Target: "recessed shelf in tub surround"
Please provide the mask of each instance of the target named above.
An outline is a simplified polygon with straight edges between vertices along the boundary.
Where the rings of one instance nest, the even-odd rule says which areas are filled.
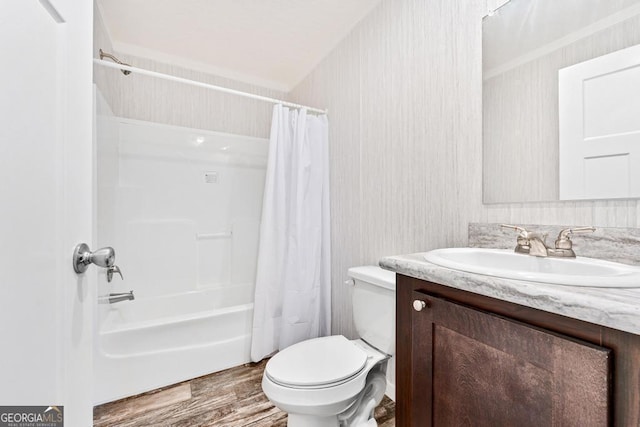
[[[196,234],[196,240],[211,240],[220,239],[231,238],[233,235],[232,231],[228,230],[230,231],[223,231],[212,233],[200,233]]]
[[[379,261],[381,267],[405,275],[470,292],[615,329],[640,335],[640,288],[596,288],[554,285],[486,276],[444,268],[427,262],[424,258],[424,253],[411,254],[386,257]],[[600,228],[593,235],[579,235],[574,239],[574,247],[578,256],[584,256],[629,264],[640,264],[640,229]],[[479,247],[512,249],[515,245],[515,235],[499,229],[499,224],[469,224],[469,246]],[[552,226],[524,225],[528,229],[546,233],[554,239],[559,230],[568,227],[560,225]]]

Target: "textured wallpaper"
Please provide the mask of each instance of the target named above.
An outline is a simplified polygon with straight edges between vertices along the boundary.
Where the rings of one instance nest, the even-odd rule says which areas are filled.
[[[384,0],[291,94],[296,101],[329,108],[331,165],[334,332],[355,336],[351,318],[350,289],[343,284],[348,267],[363,264],[376,264],[382,256],[425,251],[435,248],[467,245],[467,226],[469,222],[500,222],[538,224],[591,224],[613,227],[638,227],[638,201],[561,202],[482,205],[482,83],[481,20],[488,6],[485,0]]]

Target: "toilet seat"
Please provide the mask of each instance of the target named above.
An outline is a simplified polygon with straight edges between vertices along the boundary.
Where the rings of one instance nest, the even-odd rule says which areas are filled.
[[[284,387],[300,389],[312,389],[334,387],[350,380],[362,372],[366,365],[368,356],[365,351],[341,335],[337,335],[308,340],[298,343],[283,350],[270,359],[265,369],[265,375],[273,382]]]
[[[275,382],[267,372],[270,363],[277,355],[268,362],[262,382],[262,388],[265,394],[276,406],[295,418],[309,416],[314,417],[319,416],[325,420],[327,416],[335,421],[328,424],[334,427],[338,427],[337,415],[347,410],[364,390],[368,375],[373,368],[386,360],[388,356],[359,339],[350,341],[343,337],[337,338],[333,337],[335,341],[340,342],[345,340],[366,355],[365,366],[356,373],[349,377],[335,383],[303,387],[285,385]],[[315,423],[309,424],[301,424],[297,421],[293,424],[297,427],[311,425],[315,426],[324,425]],[[346,347],[351,351],[351,347]]]

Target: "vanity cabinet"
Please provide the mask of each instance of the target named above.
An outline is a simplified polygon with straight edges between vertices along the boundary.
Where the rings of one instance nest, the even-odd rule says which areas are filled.
[[[474,426],[640,426],[640,336],[619,331],[398,274],[397,278],[396,425],[448,427],[457,425]]]

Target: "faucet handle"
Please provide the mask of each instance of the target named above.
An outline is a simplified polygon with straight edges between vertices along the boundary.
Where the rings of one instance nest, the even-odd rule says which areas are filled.
[[[108,282],[111,282],[115,273],[119,274],[121,278],[121,280],[124,280],[123,275],[120,269],[117,265],[114,265],[107,268],[107,272],[106,273]]]
[[[500,227],[513,229],[519,232],[517,240],[519,244],[525,244],[529,239],[537,237],[541,237],[541,240],[546,240],[547,234],[540,236],[539,233],[529,231],[523,227],[514,225],[502,224],[501,223]]]
[[[530,232],[523,227],[514,225],[502,224],[499,227],[512,229],[518,231],[518,235],[516,240],[517,244],[514,250],[517,253],[529,254],[531,245],[530,240],[533,233]]]
[[[561,230],[555,243],[556,249],[572,249],[572,242],[570,238],[572,234],[581,233],[586,233],[593,232],[597,229],[591,225],[587,227],[583,227],[569,228]]]
[[[528,231],[523,227],[515,225],[503,224],[501,224],[500,227],[502,228],[506,228],[513,229],[519,231],[521,235],[524,235],[528,233]]]

